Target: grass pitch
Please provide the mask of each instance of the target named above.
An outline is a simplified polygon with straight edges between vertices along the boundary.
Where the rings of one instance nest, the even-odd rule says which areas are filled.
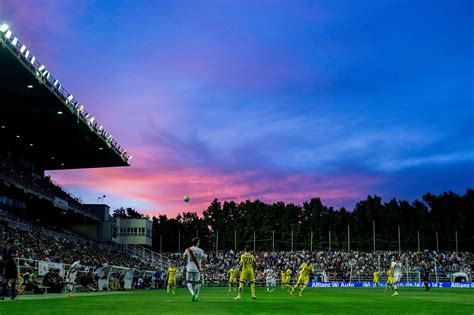
[[[21,314],[79,314],[83,315],[102,314],[264,314],[399,314],[474,314],[474,289],[458,289],[434,288],[429,292],[425,292],[420,288],[402,288],[399,296],[394,297],[383,289],[361,288],[308,288],[303,297],[295,296],[291,297],[287,291],[279,289],[272,293],[268,293],[262,288],[257,288],[257,300],[250,300],[250,289],[245,287],[242,300],[232,300],[237,295],[233,292],[229,293],[226,288],[210,288],[204,287],[201,291],[199,302],[191,303],[191,297],[187,289],[178,289],[175,295],[168,294],[163,290],[156,290],[121,292],[87,293],[79,294],[71,298],[58,294],[20,296],[18,300],[14,301],[8,300],[0,301],[0,315]]]

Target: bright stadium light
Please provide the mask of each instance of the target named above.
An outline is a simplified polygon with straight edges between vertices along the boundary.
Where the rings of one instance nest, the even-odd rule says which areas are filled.
[[[45,70],[45,66],[44,65],[40,65],[38,68],[38,72],[39,70],[41,72],[44,68]]]
[[[32,56],[31,60],[31,64],[34,65],[35,60],[36,60],[34,56]]]
[[[18,41],[17,37],[13,37],[15,38],[12,40],[12,45],[16,46],[18,42]]]
[[[12,34],[12,32],[10,30],[7,30],[5,36],[8,40],[11,36]]]
[[[28,50],[27,50],[25,54],[25,57],[28,58],[30,53]]]
[[[26,48],[25,44],[24,46],[23,44],[20,49],[20,52],[23,53],[25,52]]]
[[[4,23],[4,25],[3,23],[0,27],[0,32],[4,33],[5,32],[9,29],[9,26],[8,25]]]
[[[71,94],[67,97],[66,101],[68,102],[72,101],[73,97],[73,95]]]

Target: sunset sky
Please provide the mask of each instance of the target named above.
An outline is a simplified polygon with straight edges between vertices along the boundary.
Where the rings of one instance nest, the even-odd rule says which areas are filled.
[[[114,209],[124,205],[152,215],[204,210],[214,198],[239,201],[257,198],[266,202],[282,201],[300,203],[318,195],[327,206],[354,208],[355,202],[370,194],[413,200],[428,192],[438,193],[447,190],[463,193],[474,185],[474,1],[396,1],[299,1],[94,1],[0,0],[0,23],[7,23],[15,34],[29,49],[133,156],[131,167],[51,172],[52,178],[88,203],[97,203],[97,196],[106,195],[105,202]],[[183,195],[190,195],[191,203],[182,202]]]

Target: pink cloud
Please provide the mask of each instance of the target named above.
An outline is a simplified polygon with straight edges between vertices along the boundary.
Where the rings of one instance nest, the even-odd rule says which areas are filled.
[[[338,207],[365,197],[363,192],[367,186],[375,184],[378,179],[359,174],[327,177],[321,177],[305,174],[283,174],[276,171],[263,170],[259,169],[242,171],[221,169],[210,166],[200,167],[194,167],[153,159],[157,150],[144,148],[130,148],[136,157],[133,167],[52,172],[53,178],[66,187],[75,190],[85,189],[120,196],[122,204],[117,206],[127,207],[132,201],[143,202],[152,206],[148,208],[139,210],[152,216],[165,213],[173,216],[180,212],[187,211],[195,211],[200,213],[207,208],[213,199],[241,201],[257,199],[270,203],[279,201],[292,202],[300,204],[314,197],[321,197],[325,204]],[[184,195],[188,195],[192,198],[190,203],[184,203],[182,199]],[[358,182],[357,189],[353,183]]]

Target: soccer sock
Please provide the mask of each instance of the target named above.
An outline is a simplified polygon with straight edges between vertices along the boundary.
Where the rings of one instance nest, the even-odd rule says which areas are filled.
[[[238,294],[238,296],[241,296],[243,289],[243,284],[242,281],[239,285]]]
[[[201,284],[200,286],[200,284],[196,284],[195,287],[195,295],[198,296],[199,294]]]
[[[168,294],[170,290],[170,286],[168,283],[167,288],[167,292]]]
[[[255,296],[255,283],[251,283],[251,288],[252,296]]]
[[[191,294],[194,295],[194,292],[192,283],[187,283],[188,288]]]

